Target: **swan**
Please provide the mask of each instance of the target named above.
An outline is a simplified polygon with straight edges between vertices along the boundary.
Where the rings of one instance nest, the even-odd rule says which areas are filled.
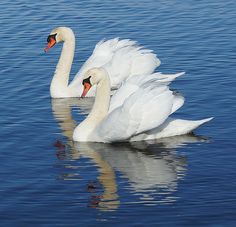
[[[74,56],[75,44],[75,36],[71,28],[67,27],[60,27],[53,29],[47,39],[47,45],[45,49],[45,53],[56,44],[64,41],[61,53],[50,87],[50,94],[52,98],[80,97],[83,91],[82,80],[82,75],[91,68],[96,67],[104,67],[110,75],[110,79],[111,87],[114,89],[118,88],[123,80],[135,74],[150,74],[160,65],[160,61],[155,54],[153,54],[151,50],[144,49],[136,44],[136,42],[126,39],[121,40],[116,38],[105,41],[103,40],[96,44],[95,48],[92,54],[84,64],[70,84],[69,83],[69,76]],[[94,96],[96,88],[95,85],[86,95],[87,97]]]
[[[189,133],[201,125],[211,120],[212,118],[194,121],[190,120],[174,119],[169,116],[182,106],[184,102],[184,98],[180,95],[170,91],[168,86],[171,81],[182,74],[177,74],[173,76],[155,73],[148,75],[137,75],[130,78],[117,90],[112,98],[110,98],[110,79],[108,73],[104,68],[98,67],[89,70],[85,73],[83,81],[84,90],[81,97],[85,97],[87,93],[92,86],[96,85],[96,94],[94,104],[90,113],[87,118],[76,127],[73,133],[73,140],[83,142],[99,142],[108,143],[126,141],[137,141],[155,139],[180,135]]]

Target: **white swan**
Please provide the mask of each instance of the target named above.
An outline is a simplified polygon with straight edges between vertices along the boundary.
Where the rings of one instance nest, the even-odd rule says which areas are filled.
[[[174,94],[167,86],[172,80],[182,74],[176,74],[175,76],[158,74],[152,74],[148,76],[134,76],[127,80],[120,89],[119,88],[110,101],[110,80],[108,74],[104,68],[92,68],[84,76],[83,84],[85,89],[83,95],[84,97],[92,85],[97,85],[95,101],[92,110],[86,119],[75,128],[73,135],[73,141],[82,141],[101,142],[108,143],[120,141],[133,141],[155,139],[185,134],[190,132],[202,124],[211,120],[212,118],[202,119],[204,120],[193,121],[169,118],[170,115],[183,105],[184,99],[182,96]]]
[[[74,56],[75,44],[75,37],[73,31],[67,27],[59,27],[52,30],[47,40],[48,44],[44,51],[46,52],[57,43],[64,42],[60,58],[57,65],[50,87],[50,93],[52,98],[79,97],[81,96],[83,90],[82,81],[82,75],[91,68],[96,67],[104,67],[110,75],[111,87],[115,88],[119,87],[122,81],[131,75],[142,74],[150,74],[160,65],[160,61],[151,50],[143,49],[135,44],[137,43],[128,39],[120,40],[117,38],[105,41],[100,41],[96,46],[92,54],[79,71],[72,82],[69,85],[69,76]],[[96,88],[95,87],[89,91],[86,96],[94,96]]]

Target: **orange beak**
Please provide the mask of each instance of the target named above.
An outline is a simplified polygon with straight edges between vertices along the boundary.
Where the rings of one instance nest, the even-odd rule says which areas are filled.
[[[85,97],[89,90],[90,90],[91,86],[91,84],[86,82],[84,84],[84,89],[82,94],[81,97]]]
[[[44,48],[45,53],[46,52],[56,44],[56,40],[54,38],[50,38],[48,43],[46,47],[47,48]]]

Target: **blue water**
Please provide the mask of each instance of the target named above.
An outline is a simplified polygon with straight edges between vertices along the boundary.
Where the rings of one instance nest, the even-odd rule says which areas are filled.
[[[235,95],[236,79],[236,19],[235,15],[236,1],[210,0],[206,1],[152,0],[113,1],[105,0],[58,1],[2,0],[0,4],[0,127],[0,226],[168,226],[236,226],[236,147],[235,143],[236,127],[235,115],[236,111]],[[143,143],[107,145],[97,144],[74,144],[71,139],[72,130],[86,115],[93,100],[70,99],[66,100],[51,100],[49,93],[49,86],[61,49],[61,45],[56,46],[47,54],[43,53],[47,37],[51,30],[58,26],[69,26],[75,31],[77,46],[72,72],[73,76],[91,53],[96,43],[101,39],[117,37],[134,39],[146,47],[154,50],[162,62],[158,70],[165,73],[186,72],[186,76],[175,81],[171,87],[180,91],[186,98],[185,105],[177,112],[176,117],[188,119],[199,119],[213,116],[214,120],[196,130],[195,135],[184,136]]]

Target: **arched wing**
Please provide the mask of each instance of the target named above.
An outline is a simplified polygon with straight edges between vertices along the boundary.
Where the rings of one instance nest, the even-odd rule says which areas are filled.
[[[92,54],[89,58],[84,64],[79,71],[72,82],[71,82],[70,86],[78,86],[81,81],[80,79],[86,71],[94,67],[103,67],[109,72],[112,87],[115,88],[119,87],[123,81],[127,78],[132,75],[139,74],[148,74],[153,72],[158,65],[161,65],[159,60],[154,53],[150,50],[143,49],[135,44],[137,43],[128,39],[120,40],[117,38],[109,40],[99,42],[96,46]]]
[[[172,110],[173,103],[174,97],[172,93],[167,86],[163,85],[158,86],[154,83],[148,82],[142,86],[135,92],[126,99],[122,105],[111,112],[99,125],[94,132],[93,136],[95,137],[97,141],[109,142],[113,142],[127,140],[133,136],[145,131],[150,130],[162,124],[168,117]]]
[[[127,98],[132,94],[138,90],[141,86],[149,81],[149,83],[154,83],[160,85],[166,85],[170,84],[173,80],[180,76],[184,74],[184,72],[180,73],[174,74],[169,74],[155,73],[147,75],[142,74],[133,76],[127,79],[122,85],[113,95],[111,99],[110,105],[109,112],[110,113],[116,108],[122,105]],[[173,112],[182,106],[184,99],[179,97],[178,100],[178,105],[176,105],[172,112]],[[176,100],[177,102],[177,97]]]

